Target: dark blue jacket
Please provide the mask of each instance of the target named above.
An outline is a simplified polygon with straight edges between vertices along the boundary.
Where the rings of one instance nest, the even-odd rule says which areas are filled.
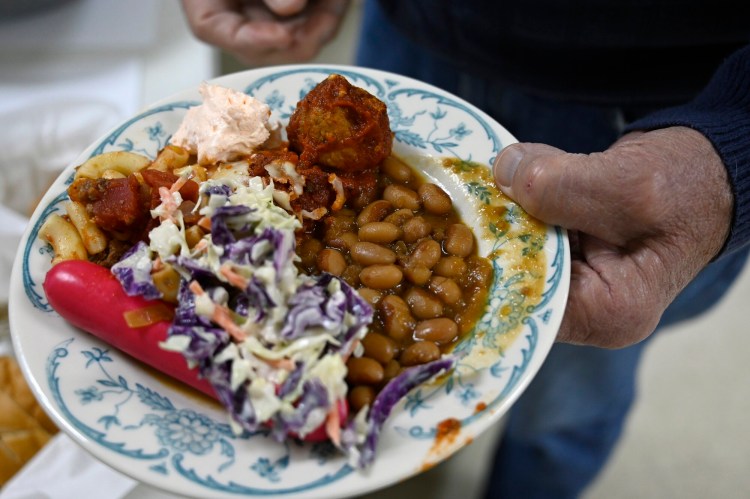
[[[379,0],[385,13],[404,34],[426,47],[479,75],[514,84],[534,93],[575,100],[621,105],[631,103],[648,105],[681,102],[693,96],[706,83],[723,59],[750,40],[750,17],[746,14],[747,0],[399,0]]]

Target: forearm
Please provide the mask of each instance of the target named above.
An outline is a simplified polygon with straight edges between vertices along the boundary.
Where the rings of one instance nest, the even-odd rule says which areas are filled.
[[[704,91],[691,102],[685,105],[660,111],[635,122],[628,127],[628,131],[637,130],[649,130],[674,126],[686,126],[694,129],[706,136],[713,145],[726,168],[734,196],[734,211],[730,234],[721,253],[728,253],[750,243],[750,45],[736,53],[722,65]]]

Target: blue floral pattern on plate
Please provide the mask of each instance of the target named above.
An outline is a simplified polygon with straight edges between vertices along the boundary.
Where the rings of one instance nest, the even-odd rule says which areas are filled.
[[[64,322],[49,307],[41,287],[51,256],[50,247],[38,239],[39,228],[50,214],[61,211],[74,166],[65,171],[42,200],[22,243],[11,289],[11,325],[15,346],[35,393],[62,428],[98,458],[140,480],[182,495],[219,497],[262,496],[295,497],[343,497],[382,487],[403,479],[449,456],[499,418],[520,394],[540,366],[552,344],[564,310],[570,271],[567,237],[562,230],[535,222],[498,192],[486,167],[503,146],[515,141],[505,130],[475,107],[434,87],[392,74],[358,68],[299,65],[255,70],[219,78],[216,83],[244,91],[269,104],[275,118],[285,123],[299,100],[318,82],[336,71],[386,102],[395,138],[394,151],[450,193],[460,213],[476,232],[482,254],[492,259],[495,278],[489,291],[488,306],[474,330],[455,348],[461,363],[451,376],[412,391],[386,423],[375,464],[366,471],[355,470],[330,445],[275,441],[265,432],[234,434],[220,406],[189,391]],[[188,108],[200,101],[196,89],[161,102],[122,124],[82,154],[77,163],[105,151],[126,150],[154,157],[175,130]],[[450,416],[461,429],[452,446],[438,445],[435,439],[439,423]],[[539,292],[534,300],[524,291],[535,287]]]

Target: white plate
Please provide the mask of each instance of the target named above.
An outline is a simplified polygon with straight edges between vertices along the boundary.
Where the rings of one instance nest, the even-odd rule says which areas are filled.
[[[386,102],[395,139],[394,151],[423,170],[426,176],[449,192],[462,215],[480,240],[480,253],[493,259],[495,275],[486,312],[473,332],[456,348],[463,356],[458,369],[447,379],[415,389],[394,411],[384,427],[375,463],[367,470],[355,470],[328,445],[278,444],[263,434],[236,436],[230,431],[225,414],[218,406],[180,387],[62,320],[48,305],[41,286],[51,258],[51,248],[36,238],[41,224],[51,213],[58,212],[75,167],[71,165],[47,192],[33,216],[17,254],[11,285],[10,320],[15,350],[34,393],[61,429],[103,462],[143,482],[178,494],[206,497],[270,496],[279,497],[344,497],[384,487],[425,470],[473,440],[507,411],[537,372],[552,345],[566,305],[570,268],[568,243],[565,231],[537,223],[495,189],[488,168],[462,160],[488,165],[502,148],[516,140],[483,112],[456,97],[421,82],[388,73],[351,67],[298,65],[252,70],[216,79],[214,83],[241,90],[270,104],[276,118],[285,123],[301,96],[329,74],[336,71]],[[201,100],[196,88],[163,100],[118,127],[83,152],[75,165],[94,155],[111,150],[131,150],[153,157],[175,130],[188,107]],[[450,417],[454,430],[443,436],[438,430]],[[445,166],[441,158],[453,158],[452,167]]]

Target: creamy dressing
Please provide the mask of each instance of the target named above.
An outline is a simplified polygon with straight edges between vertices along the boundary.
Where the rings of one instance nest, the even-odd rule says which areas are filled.
[[[269,123],[271,112],[268,105],[246,94],[224,87],[203,83],[199,88],[204,103],[189,109],[182,123],[170,140],[171,144],[179,146],[196,155],[200,164],[209,164],[232,161],[253,152],[266,142],[279,125]]]

